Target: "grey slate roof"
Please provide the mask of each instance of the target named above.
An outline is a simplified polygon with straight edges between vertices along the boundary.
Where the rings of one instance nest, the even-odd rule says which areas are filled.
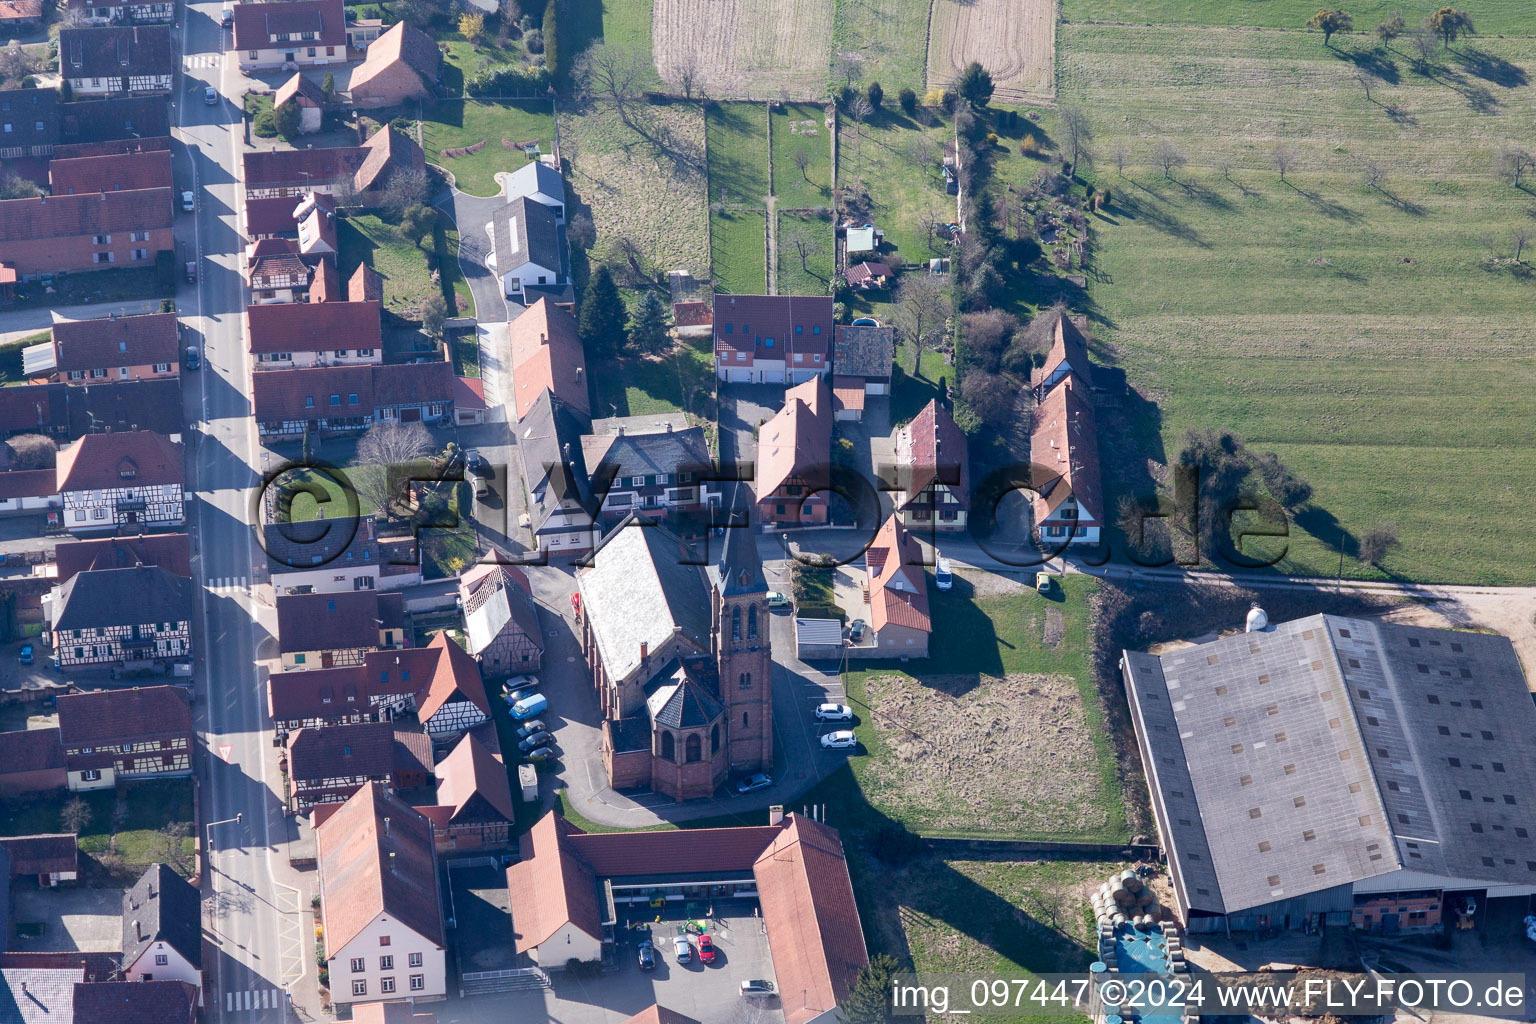
[[[149,867],[134,886],[123,893],[122,916],[123,935],[122,940],[123,962],[131,966],[155,942],[164,941],[179,953],[195,968],[201,969],[202,937],[200,898],[198,891],[166,864],[156,863]]]
[[[582,456],[581,438],[591,421],[546,390],[515,427],[518,455],[524,470],[523,479],[528,483],[531,503],[528,510],[535,534],[540,532],[559,508],[560,500],[572,500],[585,505],[589,491],[587,474]]]
[[[533,195],[536,191],[564,203],[565,195],[562,177],[558,171],[540,161],[531,161],[509,175],[507,182],[507,194],[513,197]]]
[[[672,681],[656,689],[646,701],[653,722],[674,728],[697,728],[714,722],[723,712],[723,706],[703,684],[692,678],[684,668],[679,668]]]
[[[754,534],[744,514],[738,510],[733,510],[721,537],[709,537],[709,543],[720,545],[719,554],[709,567],[708,574],[712,584],[724,597],[768,591]]]
[[[599,466],[612,467],[620,477],[691,472],[697,473],[711,465],[702,427],[693,427],[680,430],[667,430],[651,433],[609,433],[584,435],[581,439],[584,461],[590,472],[596,472]]]
[[[549,208],[524,196],[519,196],[493,214],[493,249],[497,274],[504,275],[528,263],[533,263],[564,275],[566,271],[556,216]]]
[[[0,968],[0,1024],[72,1024],[76,1019],[74,1012],[74,986],[85,979],[84,966],[65,968]]]
[[[190,621],[192,614],[192,581],[156,566],[83,571],[77,574],[55,591],[52,624],[56,630],[153,623]]]
[[[1431,875],[1496,883],[1536,884],[1528,837],[1536,822],[1536,713],[1511,645],[1505,638],[1316,615],[1263,632],[1238,634],[1157,657],[1126,651],[1126,674],[1155,808],[1169,845],[1168,856],[1191,908],[1230,913],[1407,869]]]
[[[833,372],[837,374],[870,378],[887,378],[891,376],[894,356],[894,327],[837,325],[834,331]]]

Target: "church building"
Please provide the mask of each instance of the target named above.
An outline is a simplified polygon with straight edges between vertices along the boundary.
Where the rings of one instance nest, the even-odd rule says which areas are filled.
[[[772,674],[768,590],[750,529],[732,528],[708,539],[713,550],[697,553],[664,527],[633,515],[603,539],[592,555],[592,565],[577,576],[582,649],[591,668],[603,715],[602,751],[609,782],[616,789],[646,787],[680,801],[709,796],[732,774],[772,769]]]

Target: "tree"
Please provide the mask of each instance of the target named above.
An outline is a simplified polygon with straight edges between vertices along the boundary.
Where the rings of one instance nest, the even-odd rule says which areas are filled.
[[[1173,180],[1173,170],[1183,167],[1187,163],[1187,159],[1180,149],[1168,140],[1159,143],[1154,151],[1154,157],[1157,163],[1163,168],[1166,180]]]
[[[423,330],[434,339],[441,339],[449,312],[446,299],[439,289],[434,288],[424,299],[421,307]]]
[[[544,51],[546,67],[552,76],[558,73],[557,15],[557,5],[556,0],[548,0],[545,10],[541,29],[543,37]]]
[[[390,515],[397,506],[409,500],[398,468],[421,463],[434,452],[433,440],[425,425],[420,422],[403,423],[397,420],[380,420],[374,422],[358,441],[355,461],[366,470],[351,472],[349,479],[361,498],[381,514]],[[393,486],[390,471],[396,469]]]
[[[57,445],[52,439],[40,434],[32,433],[18,435],[5,442],[11,453],[10,468],[20,470],[52,469],[56,463]]]
[[[1414,55],[1414,63],[1416,68],[1421,70],[1427,68],[1433,64],[1437,55],[1437,41],[1436,34],[1427,27],[1421,26],[1410,31],[1408,35]]]
[[[177,870],[181,870],[190,866],[190,861],[185,848],[185,840],[191,835],[192,823],[185,821],[176,821],[168,824],[159,829],[157,834],[165,852],[165,863]]]
[[[1393,16],[1379,23],[1376,29],[1376,33],[1384,47],[1389,46],[1393,40],[1402,35],[1406,30],[1406,23],[1401,13],[1395,13]]]
[[[638,82],[641,74],[641,66],[635,53],[625,48],[605,43],[601,43],[589,49],[579,62],[576,76],[586,91],[612,103],[624,123],[633,129],[630,106],[639,92]]]
[[[44,195],[43,191],[37,184],[10,171],[0,173],[0,199],[10,199],[33,198]]]
[[[600,265],[592,276],[580,308],[579,333],[589,352],[595,355],[615,355],[624,348],[626,311],[610,271],[606,265]]]
[[[1285,182],[1287,172],[1294,166],[1296,159],[1296,151],[1292,148],[1283,143],[1277,143],[1271,153],[1271,164],[1279,173],[1280,181]]]
[[[1510,146],[1500,151],[1495,163],[1495,172],[1498,177],[1507,178],[1515,188],[1520,188],[1523,176],[1536,166],[1536,160],[1530,152],[1518,146]]]
[[[865,94],[872,108],[877,111],[881,109],[884,95],[883,89],[878,81],[874,81],[869,84],[866,90]]]
[[[808,270],[808,259],[816,250],[816,243],[803,226],[792,229],[789,238],[789,243],[799,260],[803,273],[812,276],[818,276]]]
[[[916,112],[917,98],[916,93],[911,88],[903,87],[898,94],[898,100],[900,108],[906,115],[911,116]]]
[[[951,315],[952,307],[949,291],[940,277],[921,273],[903,275],[896,294],[896,308],[893,321],[898,337],[913,348],[915,376],[922,378],[921,359],[923,351],[943,337],[947,318]]]
[[[21,80],[34,73],[36,67],[36,63],[29,52],[21,47],[18,42],[13,41],[10,45],[0,48],[0,78],[14,86],[18,86]]]
[[[1387,166],[1381,161],[1372,159],[1366,161],[1363,170],[1363,178],[1368,187],[1381,191],[1384,187],[1388,174]]]
[[[1531,241],[1536,230],[1528,222],[1517,222],[1511,230],[1511,241],[1514,251],[1513,255],[1516,263],[1522,263],[1523,250]]]
[[[1216,162],[1216,168],[1223,178],[1230,181],[1230,174],[1233,166],[1232,159],[1225,157],[1220,157]]]
[[[683,90],[686,98],[691,100],[696,84],[698,76],[698,70],[695,51],[689,48],[681,52],[679,61],[675,66],[675,72],[679,85]]]
[[[851,89],[854,82],[862,78],[863,72],[862,62],[847,52],[840,51],[834,55],[832,70],[834,79],[843,79],[843,89]]]
[[[997,374],[977,369],[967,371],[961,382],[960,394],[963,401],[983,423],[994,428],[1001,428],[1013,419],[1017,389],[1011,386],[1006,379]]]
[[[58,95],[61,102],[71,102],[73,98],[73,88],[70,82],[67,78],[61,78],[58,90]]]
[[[894,981],[901,969],[897,960],[888,954],[877,954],[860,970],[838,1010],[844,1024],[890,1024],[894,1019],[890,1012],[890,995]]]
[[[274,108],[273,122],[277,132],[285,138],[294,138],[299,134],[302,121],[302,112],[297,102],[292,99]]]
[[[422,240],[434,231],[436,217],[433,211],[422,205],[413,205],[405,210],[401,217],[400,230],[403,236],[415,246],[420,247]]]
[[[331,184],[331,194],[339,211],[356,206],[358,202],[358,192],[353,174],[342,171]]]
[[[804,180],[809,183],[807,172],[808,167],[812,161],[811,155],[805,146],[801,145],[796,148],[791,159],[801,174]]]
[[[1082,108],[1071,103],[1060,108],[1060,123],[1068,145],[1072,153],[1071,163],[1072,173],[1076,174],[1079,159],[1092,137],[1091,127],[1086,114]]]
[[[1380,81],[1379,76],[1371,69],[1362,67],[1355,74],[1355,80],[1362,86],[1367,102],[1372,102],[1371,93],[1372,87]]]
[[[909,138],[906,149],[907,158],[914,168],[921,171],[928,171],[936,160],[936,148],[932,139],[924,133],[914,131]]]
[[[866,96],[862,94],[855,96],[850,106],[850,112],[859,124],[859,134],[863,134],[863,124],[873,116],[874,108]]]
[[[324,77],[321,88],[325,101],[328,104],[336,102],[336,84],[334,74],[328,72]]]
[[[653,290],[646,289],[643,293],[629,324],[629,343],[633,349],[643,354],[655,354],[663,351],[670,345],[666,308]]]
[[[596,239],[595,226],[589,214],[579,213],[572,216],[567,226],[567,237],[570,245],[574,248],[584,251],[590,249]]]
[[[389,177],[383,191],[382,204],[385,208],[399,216],[412,206],[423,204],[428,197],[430,183],[425,171],[413,168],[399,169]]]
[[[485,21],[483,13],[476,11],[466,11],[460,15],[458,22],[458,28],[461,35],[473,45],[478,46],[483,39]]]
[[[1358,546],[1360,560],[1364,563],[1377,566],[1390,550],[1398,546],[1399,542],[1395,527],[1388,524],[1374,524],[1361,535]]]
[[[1122,143],[1118,143],[1111,149],[1111,158],[1116,167],[1117,174],[1123,177],[1125,168],[1130,156],[1128,148]]]
[[[77,834],[81,833],[90,822],[92,816],[91,807],[81,798],[76,796],[69,799],[63,806],[61,813],[61,826],[64,832]]]
[[[1305,23],[1307,27],[1321,30],[1325,37],[1325,46],[1331,46],[1331,35],[1341,31],[1347,32],[1352,30],[1353,26],[1352,16],[1342,10],[1332,9],[1321,9]]]
[[[955,84],[955,91],[974,108],[983,108],[987,106],[993,94],[994,86],[991,76],[979,62],[973,61],[963,69]]]
[[[406,21],[419,29],[426,29],[429,23],[436,12],[436,5],[433,0],[396,0],[392,8],[392,13],[400,20]]]
[[[1446,49],[1461,36],[1476,34],[1471,15],[1451,7],[1443,7],[1429,15],[1425,25],[1443,40]]]

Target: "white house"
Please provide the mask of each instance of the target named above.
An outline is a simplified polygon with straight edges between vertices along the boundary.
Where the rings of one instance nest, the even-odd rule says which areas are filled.
[[[557,169],[545,163],[542,159],[529,163],[507,176],[505,191],[509,200],[521,197],[526,197],[547,207],[555,214],[558,223],[565,224],[565,195],[562,177]]]
[[[556,214],[547,206],[526,196],[518,196],[495,213],[491,223],[492,253],[488,260],[503,283],[504,296],[522,300],[524,288],[530,286],[561,286],[569,284],[563,239]]]
[[[184,447],[177,441],[152,431],[128,431],[105,434],[87,434],[58,453],[56,463],[56,490],[63,508],[64,527],[73,533],[115,529],[120,526],[147,527],[178,526],[184,524]]]
[[[156,862],[150,866],[133,887],[123,893],[122,916],[122,966],[125,981],[183,981],[201,990],[202,936],[200,895],[197,889],[166,865]]]
[[[421,583],[422,577],[414,540],[382,543],[376,535],[373,517],[345,517],[339,513],[336,518],[295,523],[264,523],[262,542],[275,593],[333,593],[367,589],[395,589]]]
[[[327,804],[315,807],[316,835],[324,951],[334,1003],[353,1004],[405,998],[420,1002],[447,998],[445,934],[438,885],[437,862],[431,822],[379,782],[371,782],[341,805]]]
[[[282,3],[237,3],[233,5],[234,42],[241,72],[342,64],[347,61],[347,34],[342,0],[290,0]]]

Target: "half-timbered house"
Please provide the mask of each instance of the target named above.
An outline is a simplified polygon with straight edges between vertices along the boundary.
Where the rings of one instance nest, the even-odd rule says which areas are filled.
[[[276,598],[279,649],[283,671],[362,665],[367,652],[404,646],[404,605],[401,593],[361,590],[348,593],[281,595]]]
[[[527,575],[517,566],[481,562],[459,578],[459,590],[470,654],[478,659],[483,677],[500,678],[516,673],[538,672],[543,650],[536,608]]]
[[[53,646],[59,668],[87,666],[120,666],[137,662],[189,660],[193,655],[190,630],[193,604],[192,580],[156,566],[80,571],[48,594],[44,603],[46,640]]]
[[[488,725],[468,732],[434,769],[437,785],[435,805],[416,808],[433,821],[435,842],[440,852],[507,845],[515,813],[506,767],[500,754],[494,728]]]
[[[315,804],[343,802],[369,781],[380,781],[398,790],[425,787],[431,778],[432,760],[430,740],[417,722],[377,722],[299,729],[287,739],[290,810],[306,814]]]
[[[168,685],[59,695],[57,702],[60,732],[66,758],[68,788],[73,791],[110,788],[120,779],[147,779],[186,776],[192,773],[193,725],[188,694],[182,687]]]
[[[124,526],[153,527],[178,526],[184,524],[184,456],[181,444],[151,430],[86,435],[58,453],[55,469],[65,528],[72,532],[108,530]]]
[[[426,649],[440,651],[431,679],[424,692],[416,696],[416,713],[434,742],[454,739],[490,718],[491,711],[478,666],[473,658],[443,631],[434,636]]]

